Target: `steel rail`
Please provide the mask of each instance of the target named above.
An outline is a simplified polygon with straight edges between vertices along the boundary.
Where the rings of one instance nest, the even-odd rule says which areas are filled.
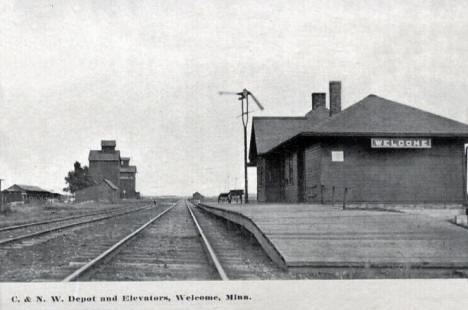
[[[127,207],[117,207],[119,208],[114,208],[103,211],[95,212],[91,212],[87,214],[74,215],[66,217],[58,218],[54,218],[54,219],[36,222],[29,223],[25,223],[16,225],[0,227],[0,232],[12,230],[29,227],[45,224],[48,224],[63,221],[86,217],[89,216],[99,215],[103,214],[107,214],[120,211],[126,209],[130,209]]]
[[[186,201],[185,200],[185,204],[188,209],[195,224],[197,228],[198,232],[202,239],[205,247],[208,253],[208,255],[211,261],[214,265],[221,279],[221,280],[225,281],[229,280],[229,279],[220,262],[218,259],[216,254],[209,242],[200,225],[195,215],[191,209],[188,202]]]
[[[124,215],[135,212],[137,212],[154,207],[152,206],[145,206],[145,207],[134,209],[130,211],[113,214],[106,216],[78,222],[59,226],[37,232],[0,240],[0,245],[2,245],[22,240],[31,238],[49,233],[60,230],[86,224],[101,221],[107,219]]]
[[[70,282],[78,278],[79,276],[88,271],[99,263],[108,256],[134,237],[148,226],[158,219],[163,215],[173,208],[177,204],[173,204],[173,205],[162,212],[150,220],[128,235],[116,243],[98,256],[84,265],[62,280],[62,282]]]

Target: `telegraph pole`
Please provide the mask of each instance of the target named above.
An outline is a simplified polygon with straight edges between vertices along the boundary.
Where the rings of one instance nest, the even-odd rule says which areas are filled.
[[[244,132],[244,173],[245,187],[244,191],[245,197],[244,199],[246,204],[248,204],[248,169],[247,146],[247,130],[249,115],[249,106],[248,97],[251,96],[254,101],[261,110],[265,109],[251,92],[244,88],[242,92],[228,92],[222,91],[218,93],[221,95],[236,95],[240,97],[237,99],[241,101],[241,108],[242,114],[241,114]],[[245,105],[243,104],[245,99]]]
[[[248,120],[249,116],[248,113],[249,109],[248,102],[248,94],[246,89],[243,90],[242,107],[242,118],[244,133],[244,168],[245,190],[245,204],[249,204],[248,195],[248,169],[247,150],[247,132]],[[244,107],[244,102],[243,98],[245,98],[246,103],[245,110]]]

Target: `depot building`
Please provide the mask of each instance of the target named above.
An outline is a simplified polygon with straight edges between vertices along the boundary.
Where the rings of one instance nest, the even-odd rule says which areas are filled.
[[[357,203],[464,203],[466,195],[466,162],[465,145],[468,141],[468,125],[374,95],[370,95],[341,111],[341,81],[332,81],[329,85],[329,107],[326,107],[326,93],[312,93],[312,110],[303,117],[253,117],[249,155],[250,164],[257,167],[257,200],[263,202],[316,202],[327,203],[344,200]]]

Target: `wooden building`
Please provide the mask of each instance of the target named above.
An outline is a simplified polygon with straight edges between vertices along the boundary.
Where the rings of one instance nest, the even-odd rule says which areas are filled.
[[[120,151],[116,150],[116,144],[115,140],[101,140],[101,150],[91,150],[89,153],[89,173],[92,178],[96,184],[100,183],[105,179],[111,181],[115,186],[120,187]]]
[[[92,201],[112,203],[115,203],[119,201],[119,188],[109,180],[103,179],[100,183],[80,190],[75,193],[75,202]]]
[[[124,198],[139,198],[139,194],[136,190],[136,176],[137,170],[136,166],[129,165],[130,157],[120,157],[120,151],[116,149],[116,140],[101,140],[101,150],[91,150],[89,153],[89,173],[95,184],[99,184],[104,180],[108,180],[119,189],[119,197]]]
[[[120,176],[120,180],[121,198],[132,199],[138,198],[136,190],[136,176],[137,170],[136,166],[129,165],[130,157],[121,157]]]
[[[257,200],[265,202],[329,202],[342,199],[346,190],[348,202],[384,203],[388,202],[407,203],[444,202],[463,203],[466,198],[466,157],[464,144],[468,142],[468,125],[370,94],[341,112],[341,83],[333,80],[330,84],[330,109],[325,106],[326,93],[312,93],[312,110],[304,117],[253,117],[249,156],[251,164],[257,166]]]
[[[32,201],[45,201],[48,199],[57,199],[61,197],[60,193],[55,193],[41,188],[37,186],[27,185],[15,184],[2,191],[2,198],[5,203],[20,201],[25,202],[23,203],[28,203]]]

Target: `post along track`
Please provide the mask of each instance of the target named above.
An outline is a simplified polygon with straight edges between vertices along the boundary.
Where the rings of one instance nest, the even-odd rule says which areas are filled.
[[[168,208],[116,243],[64,279],[65,282],[74,281],[81,279],[115,280],[119,273],[118,269],[122,269],[121,273],[131,273],[138,264],[147,268],[144,274],[154,280],[159,279],[180,279],[180,274],[192,276],[192,279],[217,279],[228,280],[227,275],[189,205],[187,201],[181,201]],[[124,268],[130,263],[133,268]],[[138,235],[143,235],[144,230],[146,235],[134,238]],[[146,261],[152,261],[154,264],[147,264]],[[135,240],[132,245],[129,244],[131,240]],[[161,236],[162,232],[168,234]],[[127,245],[124,250],[122,245]],[[155,259],[159,263],[154,263]],[[156,237],[160,237],[159,241]],[[163,217],[167,213],[169,214]]]
[[[51,227],[45,229],[23,234],[17,236],[0,239],[0,245],[3,245],[32,238],[59,231],[72,228],[78,226],[88,224],[105,220],[129,214],[142,211],[147,209],[152,208],[152,205],[135,208],[134,209],[120,212],[120,210],[108,213],[102,216],[99,216],[104,214],[99,213],[95,215],[90,219],[82,220],[60,225],[54,225]],[[52,221],[49,223],[41,223],[45,225],[57,223],[57,221]]]

